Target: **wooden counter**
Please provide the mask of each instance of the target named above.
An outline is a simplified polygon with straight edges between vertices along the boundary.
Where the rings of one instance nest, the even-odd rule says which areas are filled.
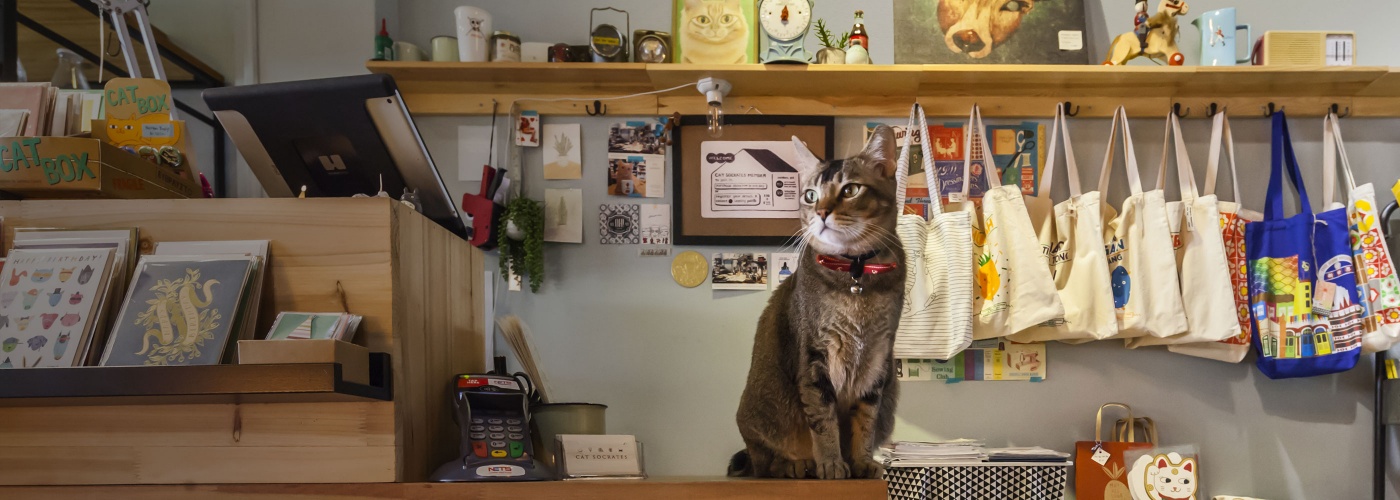
[[[671,477],[634,481],[589,481],[514,483],[429,483],[209,485],[0,487],[0,498],[19,500],[62,498],[72,500],[116,500],[129,499],[152,500],[217,500],[251,498],[297,500],[350,500],[363,499],[386,500],[433,500],[438,499],[473,500],[574,499],[598,500],[663,498],[755,500],[808,499],[874,500],[887,498],[885,482],[877,480],[846,480],[834,481],[755,479],[734,479],[719,477]]]

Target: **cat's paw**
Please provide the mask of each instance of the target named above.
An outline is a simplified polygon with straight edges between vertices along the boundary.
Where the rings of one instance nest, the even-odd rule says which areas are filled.
[[[809,470],[813,467],[813,461],[809,459],[807,460],[790,460],[779,457],[775,457],[770,467],[770,476],[778,478],[788,478],[799,479],[806,478]]]
[[[884,467],[872,458],[865,457],[855,459],[851,465],[851,477],[855,478],[874,479],[879,479],[883,477]]]
[[[838,458],[834,460],[821,460],[816,463],[816,474],[819,479],[847,479],[850,475],[850,469],[848,465],[845,461]]]

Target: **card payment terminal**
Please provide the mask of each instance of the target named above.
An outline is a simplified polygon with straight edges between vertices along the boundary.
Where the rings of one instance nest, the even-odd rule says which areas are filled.
[[[432,481],[445,482],[488,481],[530,481],[551,479],[551,475],[535,458],[529,430],[529,385],[527,378],[498,375],[464,374],[455,377],[453,391],[454,417],[461,431],[461,456],[439,467],[432,477]]]

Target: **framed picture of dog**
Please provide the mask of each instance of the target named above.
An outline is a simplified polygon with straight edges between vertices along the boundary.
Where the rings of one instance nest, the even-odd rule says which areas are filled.
[[[895,64],[1088,64],[1091,60],[1086,42],[1086,17],[1083,0],[893,0],[894,20]]]
[[[673,0],[673,37],[675,61],[679,63],[700,64],[741,64],[758,62],[757,0]]]

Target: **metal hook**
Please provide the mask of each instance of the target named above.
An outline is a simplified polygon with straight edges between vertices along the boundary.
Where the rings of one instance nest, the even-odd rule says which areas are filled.
[[[1214,102],[1211,102],[1207,110],[1207,117],[1213,117],[1220,112],[1223,108],[1218,107],[1218,104]]]
[[[1070,117],[1074,117],[1078,115],[1081,109],[1077,106],[1072,106],[1072,103],[1070,101],[1066,101],[1063,103],[1065,115]],[[1069,110],[1073,107],[1073,111]]]
[[[1285,110],[1285,106],[1276,106],[1274,102],[1269,102],[1267,106],[1266,111],[1265,117],[1270,117],[1276,112],[1281,112]]]
[[[1186,118],[1190,113],[1190,107],[1187,107],[1185,112],[1183,114],[1181,103],[1173,103],[1172,108],[1172,112],[1179,118]]]
[[[1342,111],[1339,112],[1339,106],[1336,102],[1330,105],[1330,113],[1337,115],[1338,118],[1345,118],[1351,115],[1349,106]]]
[[[590,116],[601,116],[606,114],[606,105],[602,104],[600,100],[594,100],[590,108],[590,106],[585,105],[586,113]]]

